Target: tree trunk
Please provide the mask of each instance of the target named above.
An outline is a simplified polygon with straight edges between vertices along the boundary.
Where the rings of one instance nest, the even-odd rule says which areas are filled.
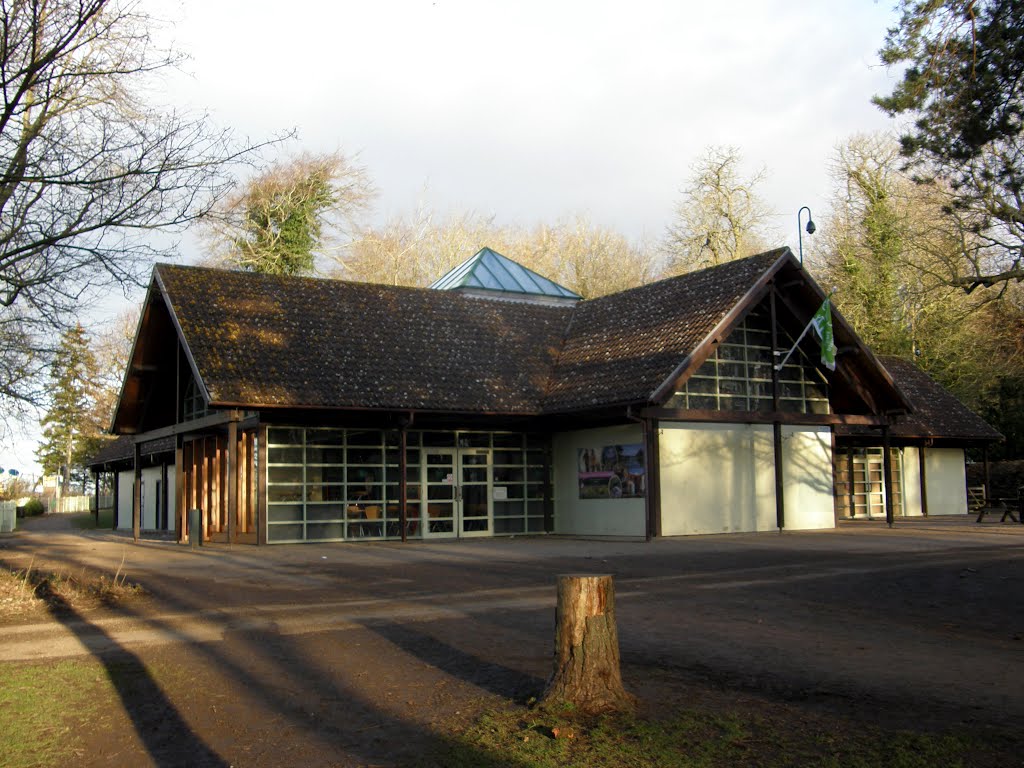
[[[559,575],[557,583],[557,596],[555,645],[553,673],[538,703],[540,707],[571,708],[584,714],[627,710],[633,708],[633,700],[623,689],[620,671],[620,660],[614,606],[614,587],[611,575]]]

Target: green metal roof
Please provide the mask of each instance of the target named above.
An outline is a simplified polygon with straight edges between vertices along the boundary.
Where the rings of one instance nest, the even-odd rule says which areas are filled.
[[[502,255],[485,246],[472,257],[453,269],[430,285],[430,289],[445,290],[453,290],[471,288],[500,292],[575,300],[580,300],[581,296]]]

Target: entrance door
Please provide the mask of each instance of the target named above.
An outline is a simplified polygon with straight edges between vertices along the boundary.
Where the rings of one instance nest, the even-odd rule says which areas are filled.
[[[872,448],[862,449],[848,449],[852,454],[846,453],[837,455],[836,492],[840,505],[840,513],[849,517],[873,519],[885,518],[886,492],[884,480],[884,463],[881,449]],[[894,514],[902,516],[902,475],[899,451],[892,450],[892,466],[894,495],[893,502]]]
[[[484,449],[423,448],[422,456],[423,485],[425,489],[422,521],[424,537],[463,537],[492,535],[491,451]]]

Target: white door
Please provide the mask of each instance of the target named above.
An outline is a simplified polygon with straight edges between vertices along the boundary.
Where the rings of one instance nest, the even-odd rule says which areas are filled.
[[[424,538],[447,537],[487,536],[492,534],[492,473],[490,450],[484,449],[423,448],[421,461],[423,496],[422,524]]]

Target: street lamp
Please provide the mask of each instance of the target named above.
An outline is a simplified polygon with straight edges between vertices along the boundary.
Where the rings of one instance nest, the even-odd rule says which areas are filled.
[[[800,226],[801,213],[805,210],[808,212],[808,219],[806,225],[806,231],[810,236],[817,230],[812,218],[811,209],[807,206],[803,206],[798,211],[798,224],[799,252],[800,264],[803,265],[802,235],[803,231]]]

